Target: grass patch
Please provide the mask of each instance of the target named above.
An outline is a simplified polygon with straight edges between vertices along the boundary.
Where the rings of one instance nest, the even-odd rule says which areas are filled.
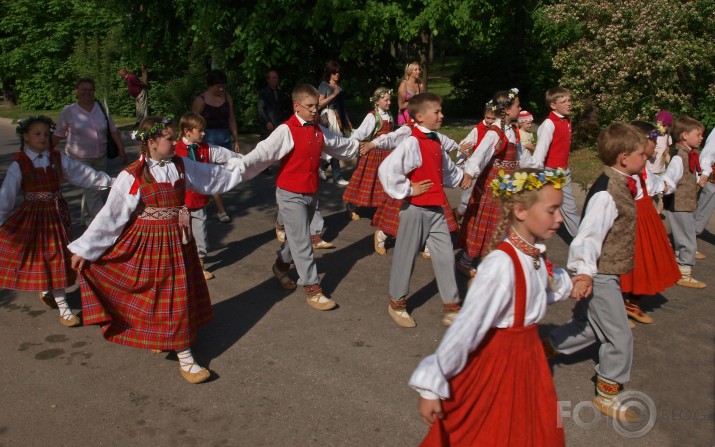
[[[569,164],[573,182],[581,187],[586,192],[596,179],[602,172],[603,168],[603,164],[599,158],[595,147],[587,146],[583,146],[572,150],[569,160]]]

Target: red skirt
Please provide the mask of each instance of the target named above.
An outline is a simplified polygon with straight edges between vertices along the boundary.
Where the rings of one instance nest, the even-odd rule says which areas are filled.
[[[195,243],[182,244],[179,226],[175,219],[159,220],[138,219],[128,223],[124,232],[113,246],[98,261],[89,263],[80,275],[80,283],[84,324],[99,324],[105,338],[109,341],[138,348],[164,350],[184,350],[192,344],[196,336],[197,328],[211,321],[213,314],[208,290],[200,265]]]
[[[672,286],[682,277],[674,255],[674,251],[667,236],[664,226],[653,204],[651,197],[646,195],[635,202],[637,211],[635,244],[634,267],[632,272],[621,276],[621,288],[623,292],[628,292],[638,295],[654,295]]]
[[[500,200],[494,196],[490,190],[484,190],[485,185],[489,186],[499,170],[492,168],[484,183],[479,183],[475,185],[467,207],[458,240],[457,246],[465,251],[471,258],[482,258],[487,255],[494,235],[502,219],[503,213]],[[501,235],[497,239],[502,240]]]
[[[357,167],[350,178],[350,182],[343,196],[343,201],[357,206],[370,207],[379,207],[384,201],[386,196],[378,178],[378,169],[383,160],[389,155],[390,151],[378,150],[373,150],[364,156],[360,157]]]
[[[443,419],[436,419],[421,446],[475,446],[556,447],[565,445],[564,433],[560,419],[556,393],[552,378],[538,333],[536,324],[530,326],[491,330],[482,342],[477,350],[472,353],[464,370],[450,381],[452,398],[442,401]]]
[[[67,204],[63,198],[55,200],[40,200],[34,201],[26,200],[6,221],[0,228],[0,255],[4,259],[0,264],[0,288],[28,291],[44,291],[69,287],[76,282],[76,273],[71,268],[71,254],[67,248],[71,233],[71,224]]]
[[[399,213],[403,203],[403,199],[394,199],[386,194],[386,199],[384,203],[378,207],[372,221],[371,225],[377,227],[386,234],[396,238],[399,226]],[[444,215],[447,222],[449,233],[459,230],[459,226],[454,216],[451,206],[445,192],[443,206]]]

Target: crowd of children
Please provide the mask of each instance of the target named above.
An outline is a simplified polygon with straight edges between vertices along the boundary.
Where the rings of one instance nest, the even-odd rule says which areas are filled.
[[[40,115],[22,120],[16,129],[22,143],[0,188],[0,248],[8,261],[0,266],[0,288],[38,292],[44,304],[58,309],[64,326],[100,325],[103,337],[115,343],[157,351],[176,351],[182,377],[193,384],[208,380],[212,373],[195,362],[191,349],[198,328],[213,320],[207,280],[215,277],[203,267],[207,250],[206,208],[209,195],[224,193],[276,164],[277,235],[282,243],[271,270],[283,289],[303,287],[307,305],[323,312],[338,305],[322,291],[313,252],[322,230],[322,218],[317,211],[321,163],[330,156],[336,177],[340,161],[360,157],[343,197],[350,220],[360,220],[361,208],[374,208],[374,251],[385,255],[388,235],[397,238],[388,282],[388,314],[400,328],[417,326],[408,309],[410,279],[418,253],[431,259],[443,309],[442,323],[449,327],[435,354],[423,359],[408,383],[420,393],[420,414],[431,427],[423,445],[497,445],[506,435],[511,445],[564,445],[564,435],[557,417],[556,395],[546,359],[577,352],[595,343],[599,345],[595,407],[615,419],[634,422],[639,416],[621,405],[619,396],[631,375],[633,351],[632,319],[647,324],[654,320],[640,308],[641,297],[654,295],[676,284],[696,289],[707,286],[692,275],[696,260],[703,258],[695,243],[715,209],[715,137],[712,132],[701,154],[704,126],[690,117],[658,112],[655,125],[642,121],[610,124],[598,137],[598,155],[605,167],[588,192],[581,216],[577,210],[568,163],[571,146],[573,101],[569,90],[559,87],[547,90],[544,101],[551,111],[533,136],[533,114],[522,110],[518,89],[498,91],[485,106],[483,118],[459,144],[439,132],[444,118],[441,97],[423,90],[419,67],[408,64],[400,94],[400,128],[389,114],[393,91],[379,86],[371,98],[373,108],[349,138],[319,123],[320,105],[339,92],[339,66],[328,73],[333,94],[303,83],[292,90],[293,115],[246,155],[203,142],[206,121],[199,115],[186,112],[177,125],[171,117],[144,118],[134,135],[141,145],[141,157],[113,179],[51,149],[52,120]],[[68,207],[59,189],[63,180],[85,188],[111,189],[105,205],[79,239],[72,239]],[[539,341],[537,326],[550,303],[570,296],[577,300],[572,319]],[[570,235],[567,267],[573,275],[548,263],[543,242],[555,235],[562,222]],[[79,276],[83,321],[68,308],[64,292]],[[458,293],[457,272],[474,278],[463,301]],[[444,188],[462,188],[461,202],[453,212]],[[663,203],[674,238],[672,248],[656,207]],[[461,253],[456,263],[450,232],[458,230]],[[23,193],[24,203],[13,212],[15,197]],[[295,265],[297,280],[289,272]]]

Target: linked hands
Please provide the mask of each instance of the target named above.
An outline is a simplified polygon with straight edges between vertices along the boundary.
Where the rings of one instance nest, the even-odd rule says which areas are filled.
[[[365,155],[375,148],[375,144],[371,142],[361,142],[359,151],[360,155]]]
[[[571,293],[571,297],[577,300],[581,300],[591,295],[593,288],[593,280],[591,276],[584,274],[580,274],[572,277],[573,288]]]
[[[468,189],[471,185],[473,180],[473,177],[465,172],[463,176],[463,178],[460,184],[460,188],[464,190]]]

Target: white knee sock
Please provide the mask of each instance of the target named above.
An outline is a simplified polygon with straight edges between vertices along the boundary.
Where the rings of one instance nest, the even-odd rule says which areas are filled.
[[[188,372],[192,373],[196,373],[201,371],[202,367],[196,363],[192,355],[191,349],[189,348],[182,351],[176,351],[180,364],[181,369]]]

